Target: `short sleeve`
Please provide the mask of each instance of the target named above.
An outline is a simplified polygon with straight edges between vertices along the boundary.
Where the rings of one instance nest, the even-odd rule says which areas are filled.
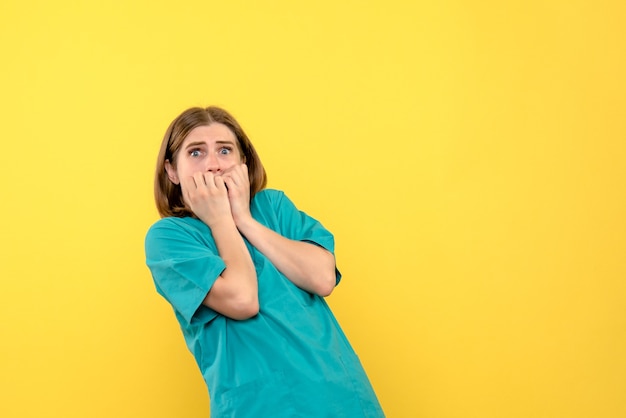
[[[178,317],[184,319],[190,326],[196,322],[207,323],[219,314],[202,304],[213,284],[225,268],[224,262],[211,247],[212,237],[208,240],[209,230],[203,231],[185,222],[179,218],[165,218],[153,225],[147,233],[145,243],[146,263],[151,272],[157,290],[173,307]]]
[[[325,249],[334,254],[335,250],[335,243],[333,234],[322,225],[319,221],[300,210],[294,204],[283,192],[273,190],[270,199],[275,210],[280,234],[290,239],[311,242]],[[336,268],[336,282],[339,283],[342,274]]]

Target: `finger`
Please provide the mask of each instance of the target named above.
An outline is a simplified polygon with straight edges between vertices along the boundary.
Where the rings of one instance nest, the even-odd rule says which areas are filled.
[[[240,176],[244,177],[248,175],[248,168],[246,164],[244,163],[240,164],[239,163],[236,167],[236,171]]]
[[[223,175],[222,177],[227,185],[229,184],[231,185],[235,185],[235,186],[239,184],[238,177],[237,173],[233,172],[229,172],[229,173]]]
[[[241,184],[244,184],[244,182],[248,182],[249,180],[248,168],[246,164],[242,163],[243,164],[238,165],[238,169],[237,172],[241,181]]]
[[[221,190],[222,189],[223,189],[226,187],[225,182],[225,180],[223,176],[213,176],[211,173],[211,175],[213,178],[213,182],[214,186]]]
[[[244,185],[246,181],[248,178],[248,173],[247,166],[244,164],[237,164],[233,170],[233,178],[236,184],[239,185]]]
[[[183,192],[196,189],[196,185],[195,181],[193,177],[183,177],[185,178],[181,178],[180,185]]]
[[[198,188],[200,188],[204,186],[206,186],[210,183],[207,180],[206,175],[212,173],[207,173],[198,172],[194,173],[193,177],[195,181],[197,189]]]
[[[232,176],[224,176],[223,179],[224,182],[227,188],[227,189],[232,190],[236,188],[237,186],[237,184]]]

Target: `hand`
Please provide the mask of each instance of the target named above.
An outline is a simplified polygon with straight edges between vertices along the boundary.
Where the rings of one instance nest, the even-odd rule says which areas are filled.
[[[191,177],[181,179],[181,186],[183,197],[185,201],[195,215],[210,227],[216,223],[228,219],[232,219],[228,193],[224,180],[222,176],[217,176],[210,172],[197,172]]]
[[[252,217],[250,211],[250,187],[247,164],[238,164],[221,175],[228,190],[228,197],[233,219],[238,226],[243,221],[250,219]]]

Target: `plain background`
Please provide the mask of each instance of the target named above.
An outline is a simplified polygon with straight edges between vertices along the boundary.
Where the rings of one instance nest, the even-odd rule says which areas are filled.
[[[152,199],[153,170],[160,141],[169,122],[188,106],[216,104],[226,107],[239,119],[255,143],[269,173],[270,187],[282,189],[301,207],[336,234],[338,264],[345,278],[328,301],[360,356],[389,418],[626,417],[626,113],[626,11],[623,1],[538,0],[510,1],[219,1],[2,1],[0,8],[1,179],[0,417],[207,417],[209,397],[169,306],[157,295],[144,261],[143,241],[147,228],[158,218]]]

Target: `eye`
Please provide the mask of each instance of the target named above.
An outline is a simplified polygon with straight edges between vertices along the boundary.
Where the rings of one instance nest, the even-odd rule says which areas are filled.
[[[233,150],[229,147],[225,147],[227,146],[220,148],[219,153],[222,155],[227,155],[231,153],[232,151]]]
[[[194,149],[189,150],[189,155],[192,157],[200,157],[202,154],[201,150],[196,148]]]

